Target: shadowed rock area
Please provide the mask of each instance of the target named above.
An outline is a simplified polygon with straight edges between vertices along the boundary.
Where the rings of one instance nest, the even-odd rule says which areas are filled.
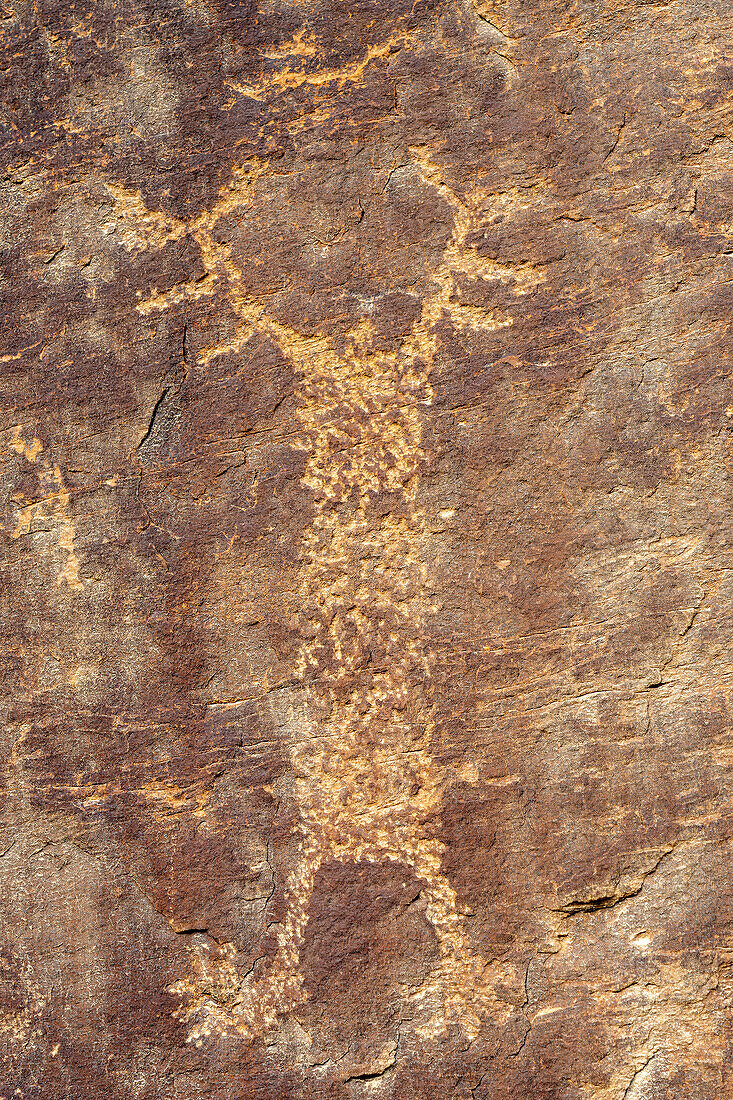
[[[0,7],[0,426],[2,565],[0,573],[0,1099],[5,1100],[720,1100],[733,1095],[733,724],[733,373],[733,13],[727,0],[2,0]]]

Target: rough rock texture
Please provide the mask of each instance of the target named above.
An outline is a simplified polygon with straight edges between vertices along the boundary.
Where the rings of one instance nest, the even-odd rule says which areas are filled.
[[[591,1100],[721,1100],[732,1095],[733,879],[731,872],[733,567],[731,319],[733,299],[733,13],[725,0],[2,0],[2,295],[0,363],[2,731],[0,858],[0,1096],[25,1100],[363,1100]]]

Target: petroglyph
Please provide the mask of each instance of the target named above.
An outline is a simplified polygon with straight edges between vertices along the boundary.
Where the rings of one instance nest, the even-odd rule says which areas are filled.
[[[514,295],[527,294],[545,278],[531,266],[508,267],[480,257],[466,241],[480,214],[493,209],[497,201],[477,185],[463,199],[448,185],[425,147],[411,147],[412,167],[449,204],[453,230],[417,319],[397,352],[374,352],[370,322],[363,320],[337,348],[331,339],[305,336],[272,318],[257,299],[244,292],[242,273],[231,259],[231,247],[214,239],[213,230],[220,218],[249,203],[267,164],[253,160],[235,170],[216,204],[187,225],[176,218],[148,212],[140,195],[114,188],[115,218],[128,248],[156,248],[189,233],[199,244],[206,276],[136,303],[140,314],[163,310],[180,301],[222,293],[241,320],[234,338],[200,353],[200,364],[240,349],[255,330],[266,333],[292,362],[300,376],[297,431],[290,445],[308,454],[302,485],[313,495],[314,519],[303,537],[297,670],[307,703],[298,707],[290,749],[299,819],[300,857],[286,884],[287,913],[277,933],[278,951],[265,973],[238,979],[233,945],[192,947],[192,974],[171,988],[184,1001],[179,1014],[190,1023],[189,1040],[196,1043],[216,1033],[261,1034],[305,999],[300,955],[316,873],[327,860],[404,862],[425,885],[426,912],[439,942],[440,965],[413,1000],[422,1006],[420,1027],[435,1034],[454,1021],[474,1037],[487,1010],[500,1011],[492,990],[497,976],[467,945],[455,891],[441,870],[443,846],[434,836],[445,776],[426,748],[432,731],[431,676],[435,658],[426,643],[425,628],[436,607],[430,600],[426,513],[420,507],[420,474],[428,458],[422,446],[423,418],[433,399],[430,374],[438,343],[436,322],[448,316],[457,329],[493,330],[510,326],[513,320],[462,303],[456,279],[492,277],[511,282]],[[393,505],[381,516],[373,502],[387,492]]]
[[[291,445],[308,456],[301,484],[312,493],[315,515],[302,543],[299,629],[302,639],[296,663],[308,703],[293,720],[299,730],[290,747],[299,815],[300,857],[286,885],[287,914],[278,932],[278,952],[265,974],[237,979],[234,946],[192,948],[194,973],[172,988],[185,1001],[180,1014],[189,1021],[191,1042],[229,1029],[257,1036],[305,999],[299,958],[316,872],[326,860],[406,863],[425,884],[426,912],[438,939],[441,964],[415,999],[423,1004],[422,1026],[433,1032],[457,1021],[469,1035],[476,1035],[483,1013],[496,1004],[486,962],[467,947],[455,891],[441,870],[443,846],[434,836],[444,776],[426,748],[431,731],[431,674],[435,658],[425,641],[425,623],[437,608],[430,602],[425,513],[419,503],[420,473],[428,458],[422,446],[422,419],[433,398],[429,375],[437,347],[436,322],[446,313],[461,327],[500,328],[512,322],[483,314],[477,319],[456,300],[455,274],[484,275],[487,267],[466,244],[473,208],[448,194],[455,213],[453,234],[417,321],[396,353],[373,352],[368,321],[351,331],[340,350],[327,339],[307,337],[271,318],[258,301],[242,292],[242,274],[231,261],[229,245],[214,242],[210,232],[221,215],[248,201],[261,166],[241,168],[214,208],[187,227],[200,246],[207,275],[193,288],[180,288],[137,305],[142,313],[222,287],[241,320],[235,339],[201,353],[201,363],[241,347],[254,330],[266,332],[292,361],[300,376],[299,429]],[[180,222],[149,221],[137,198],[127,196],[126,209],[157,241],[180,235]],[[417,164],[427,183],[447,192],[423,149]],[[382,494],[392,494],[392,508],[380,517],[373,502]],[[533,272],[526,286],[539,281]]]
[[[40,499],[25,504],[18,502],[19,513],[16,527],[10,534],[10,538],[17,539],[32,532],[33,520],[44,513],[51,518],[57,533],[57,547],[66,556],[57,575],[57,583],[66,585],[74,591],[84,590],[79,575],[79,562],[74,547],[75,531],[73,523],[68,513],[70,494],[66,486],[59,466],[43,454],[43,444],[34,436],[29,444],[24,438],[21,426],[16,424],[7,445],[8,449],[22,456],[27,462],[36,467],[41,493]]]

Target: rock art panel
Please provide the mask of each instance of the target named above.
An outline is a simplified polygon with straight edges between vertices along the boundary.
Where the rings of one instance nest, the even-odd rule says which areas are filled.
[[[722,0],[630,3],[592,0],[303,0],[6,1],[1,11],[0,376],[2,735],[0,782],[0,1099],[149,1100],[431,1098],[458,1100],[719,1100],[731,1092],[731,679],[732,595],[730,266],[733,249],[733,17]]]

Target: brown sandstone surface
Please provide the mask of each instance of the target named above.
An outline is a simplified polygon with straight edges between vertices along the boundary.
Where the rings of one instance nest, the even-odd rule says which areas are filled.
[[[522,1100],[721,1100],[733,1096],[732,639],[733,10],[723,0],[5,0],[0,7],[2,299],[0,353],[2,756],[0,775],[0,1096],[7,1100]]]

